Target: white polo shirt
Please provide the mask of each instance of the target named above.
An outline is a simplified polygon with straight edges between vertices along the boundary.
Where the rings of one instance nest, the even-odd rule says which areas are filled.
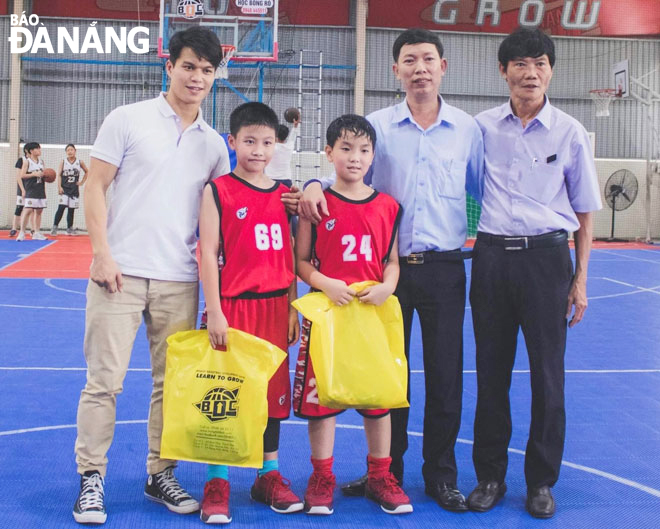
[[[230,172],[227,148],[220,135],[203,120],[201,109],[195,122],[185,130],[181,130],[181,121],[162,94],[157,98],[116,108],[103,121],[90,155],[119,168],[110,189],[107,227],[108,241],[112,255],[124,275],[171,281],[196,281],[198,277],[195,253],[197,242],[196,232],[203,188],[210,179]]]

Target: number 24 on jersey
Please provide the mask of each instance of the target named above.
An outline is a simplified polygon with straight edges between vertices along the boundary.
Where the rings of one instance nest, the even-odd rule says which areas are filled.
[[[354,262],[358,260],[358,253],[356,253],[357,243],[357,238],[353,235],[347,234],[342,236],[341,242],[345,248],[343,254],[343,262]],[[366,261],[372,261],[372,256],[373,256],[371,244],[371,235],[361,235],[359,247],[359,255],[362,255]]]

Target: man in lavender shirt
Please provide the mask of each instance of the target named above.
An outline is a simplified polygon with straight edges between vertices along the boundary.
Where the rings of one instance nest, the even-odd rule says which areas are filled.
[[[541,31],[520,28],[504,39],[498,51],[499,69],[510,90],[510,100],[505,104],[479,114],[476,118],[484,136],[485,164],[482,210],[474,252],[470,296],[476,344],[478,393],[474,432],[473,460],[479,484],[469,496],[468,505],[471,510],[484,512],[492,508],[506,492],[507,450],[512,431],[509,395],[518,331],[522,328],[528,352],[531,375],[532,405],[530,430],[525,459],[525,475],[527,486],[527,510],[533,517],[550,518],[556,510],[550,487],[558,480],[565,435],[564,382],[564,358],[567,329],[581,321],[587,306],[586,281],[592,234],[592,212],[601,208],[597,177],[587,132],[579,122],[553,106],[545,95],[553,73],[555,54],[553,41]],[[576,265],[574,273],[568,245],[568,232],[574,232]]]

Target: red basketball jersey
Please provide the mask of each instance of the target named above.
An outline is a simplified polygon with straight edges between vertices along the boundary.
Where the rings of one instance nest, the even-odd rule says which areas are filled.
[[[263,294],[288,288],[294,278],[294,271],[288,216],[280,196],[290,190],[278,181],[269,189],[263,189],[253,186],[232,173],[213,179],[212,184],[220,218],[221,249],[224,261],[220,277],[220,297],[235,297],[247,293]]]
[[[324,218],[313,230],[313,248],[320,272],[329,277],[342,280],[349,284],[366,280],[383,281],[384,266],[390,253],[399,224],[401,213],[401,206],[390,196],[376,191],[366,199],[358,201],[349,199],[329,188],[324,193],[328,206],[329,216]]]

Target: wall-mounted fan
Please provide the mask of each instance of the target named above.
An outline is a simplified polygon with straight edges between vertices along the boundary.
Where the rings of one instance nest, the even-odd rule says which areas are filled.
[[[607,179],[604,190],[605,201],[612,210],[611,229],[611,233],[609,241],[615,241],[614,235],[615,229],[615,215],[617,211],[625,210],[633,204],[638,194],[638,181],[634,173],[627,169],[621,169],[616,171]]]

